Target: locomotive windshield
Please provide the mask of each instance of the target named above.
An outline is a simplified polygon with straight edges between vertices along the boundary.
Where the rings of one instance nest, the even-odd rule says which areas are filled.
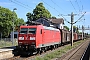
[[[21,28],[20,31],[21,34],[27,34],[28,30],[28,28]]]
[[[36,28],[29,28],[29,34],[36,34]]]
[[[21,28],[20,30],[20,34],[36,34],[36,28]]]

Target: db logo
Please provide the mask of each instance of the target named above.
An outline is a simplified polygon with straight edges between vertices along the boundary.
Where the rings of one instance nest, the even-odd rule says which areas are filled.
[[[29,40],[30,36],[26,36],[26,40]]]

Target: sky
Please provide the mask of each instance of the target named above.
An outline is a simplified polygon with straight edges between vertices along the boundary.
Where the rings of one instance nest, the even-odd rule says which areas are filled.
[[[32,13],[33,11],[34,8],[35,10],[36,5],[41,2],[43,3],[45,8],[50,12],[52,16],[54,16],[58,18],[63,18],[63,16],[66,20],[70,22],[71,20],[71,16],[67,16],[69,15],[73,12],[75,14],[74,18],[74,22],[78,20],[83,14],[85,11],[86,13],[84,15],[80,20],[81,21],[79,21],[75,24],[73,25],[76,26],[80,26],[81,27],[83,25],[86,27],[90,26],[90,21],[89,23],[90,15],[90,6],[89,8],[90,4],[90,0],[0,0],[0,6],[2,6],[2,7],[10,9],[12,12],[14,8],[17,8],[17,10],[15,10],[15,11],[19,18],[23,18],[26,23],[27,19],[26,15],[28,12]],[[70,24],[65,21],[64,21],[66,26],[68,26],[70,29]],[[90,30],[85,30],[86,34],[88,31],[90,34]]]

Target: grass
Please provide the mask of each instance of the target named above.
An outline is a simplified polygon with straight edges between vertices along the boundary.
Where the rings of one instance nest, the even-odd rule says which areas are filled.
[[[60,57],[68,51],[72,49],[73,48],[78,47],[76,46],[81,45],[79,44],[85,41],[86,40],[81,40],[73,43],[73,47],[69,44],[70,45],[66,46],[65,47],[55,51],[45,55],[44,57],[36,57],[35,60],[49,60]]]
[[[11,41],[8,41],[0,40],[0,48],[5,47],[13,46]],[[14,46],[18,45],[17,44],[17,42],[14,42]]]

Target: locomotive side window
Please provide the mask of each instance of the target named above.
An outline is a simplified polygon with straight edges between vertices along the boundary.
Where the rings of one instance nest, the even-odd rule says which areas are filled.
[[[21,34],[27,34],[28,30],[28,28],[21,28],[20,31]]]
[[[41,28],[40,34],[42,34],[42,30]]]
[[[36,28],[29,28],[29,34],[36,34]]]

